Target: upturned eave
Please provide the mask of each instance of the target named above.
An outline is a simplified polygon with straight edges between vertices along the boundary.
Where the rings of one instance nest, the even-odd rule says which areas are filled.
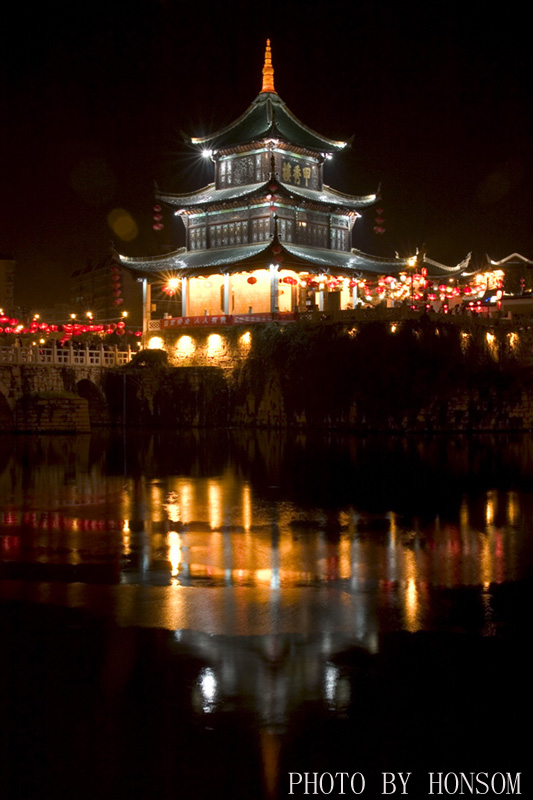
[[[231,246],[189,251],[182,249],[163,256],[153,256],[148,258],[119,256],[121,265],[137,277],[149,278],[161,275],[175,274],[180,277],[190,277],[213,274],[231,274],[268,267],[272,263],[277,263],[280,269],[288,269],[315,274],[335,274],[354,277],[366,274],[395,275],[407,269],[409,260],[401,258],[382,258],[373,256],[354,249],[348,252],[317,248],[280,241],[276,234],[272,239],[251,245]]]
[[[276,197],[287,199],[294,205],[330,212],[351,214],[372,207],[378,201],[378,194],[355,196],[344,194],[324,185],[320,192],[276,180],[241,186],[217,189],[213,183],[195,192],[184,194],[175,194],[158,192],[156,196],[158,200],[173,208],[178,209],[177,213],[186,215],[201,210],[207,210],[242,203],[248,203],[255,199],[266,202]]]
[[[190,143],[217,152],[242,145],[267,139],[277,140],[300,147],[313,153],[333,154],[344,149],[349,145],[349,141],[337,141],[321,135],[300,121],[290,110],[276,92],[261,92],[244,113],[233,122],[217,131],[202,137],[190,137]]]

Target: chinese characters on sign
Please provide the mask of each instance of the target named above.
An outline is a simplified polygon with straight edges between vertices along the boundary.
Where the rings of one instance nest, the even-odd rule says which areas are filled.
[[[285,160],[282,165],[282,175],[284,183],[290,183],[298,186],[302,185],[309,188],[312,172],[311,167],[307,166],[301,167],[300,164]]]
[[[229,318],[225,315],[218,315],[214,316],[207,315],[203,316],[180,317],[161,319],[161,328],[165,328],[179,326],[228,324]]]
[[[257,322],[268,322],[275,319],[292,320],[296,319],[296,314],[289,312],[282,312],[270,313],[266,312],[264,313],[233,315],[213,315],[182,317],[165,318],[160,320],[160,327],[163,329],[174,327],[184,327],[208,325],[224,325],[239,324]]]

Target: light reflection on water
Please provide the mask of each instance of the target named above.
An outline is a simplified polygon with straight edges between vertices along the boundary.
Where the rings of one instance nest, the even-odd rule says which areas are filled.
[[[505,768],[498,736],[485,737],[488,707],[492,729],[508,730],[509,708],[521,708],[529,696],[529,661],[519,653],[522,640],[529,639],[532,571],[533,447],[531,436],[426,439],[320,438],[262,433],[195,432],[177,435],[0,438],[0,596],[7,661],[6,696],[18,697],[8,724],[24,740],[23,755],[56,735],[47,718],[63,718],[68,735],[42,757],[40,777],[52,752],[58,753],[58,787],[67,763],[77,764],[86,747],[85,718],[95,734],[89,772],[108,778],[100,753],[108,752],[121,785],[150,797],[160,775],[190,796],[276,797],[292,757],[295,769],[368,770],[427,768],[437,752],[454,754],[450,768],[461,769],[461,755],[477,747],[484,761]],[[260,762],[263,796],[254,784],[220,794],[219,779],[243,770],[243,741]],[[225,725],[232,714],[246,733],[235,753]],[[506,735],[503,749],[515,759],[521,741]],[[210,784],[205,751],[209,746],[217,781]],[[81,748],[69,731],[82,723]],[[213,746],[194,726],[219,737]],[[323,724],[325,719],[342,723],[337,732]],[[49,714],[33,714],[43,701]],[[68,692],[71,684],[81,686],[78,696]],[[100,796],[89,785],[83,797]],[[18,713],[27,696],[29,713]],[[173,753],[163,770],[162,753]],[[309,754],[329,753],[316,763]]]
[[[533,562],[527,511],[532,503],[523,462],[531,456],[530,437],[523,437],[519,449],[514,441],[454,440],[425,443],[414,440],[406,452],[404,443],[381,440],[363,442],[348,438],[308,446],[301,435],[297,441],[241,433],[222,442],[200,435],[163,440],[148,436],[132,457],[125,445],[119,465],[110,463],[118,445],[114,437],[29,439],[13,443],[0,482],[4,510],[0,520],[0,562],[3,579],[33,584],[33,596],[62,595],[67,604],[104,605],[120,623],[242,634],[331,631],[370,646],[382,630],[431,628],[436,625],[435,590],[444,588],[485,587],[530,576]],[[499,451],[483,486],[482,450]],[[509,485],[509,460],[522,485]]]

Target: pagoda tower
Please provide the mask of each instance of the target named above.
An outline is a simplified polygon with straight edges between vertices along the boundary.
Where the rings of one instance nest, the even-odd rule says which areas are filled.
[[[171,291],[181,290],[181,319],[226,316],[256,318],[311,309],[332,310],[351,308],[357,304],[357,284],[363,277],[394,276],[413,266],[413,259],[373,257],[352,248],[352,228],[360,215],[379,201],[376,193],[358,197],[339,192],[323,183],[323,163],[348,147],[350,142],[330,140],[300,122],[276,92],[270,44],[267,40],[260,93],[242,115],[232,123],[208,136],[192,138],[188,141],[214,163],[214,182],[190,194],[156,192],[157,203],[181,218],[186,230],[186,246],[164,256],[137,258],[120,257],[123,265],[144,279],[146,304],[151,282]]]

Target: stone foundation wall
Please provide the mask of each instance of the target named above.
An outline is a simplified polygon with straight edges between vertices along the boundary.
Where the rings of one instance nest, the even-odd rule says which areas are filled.
[[[173,368],[139,371],[127,374],[117,373],[108,376],[107,394],[112,424],[145,427],[204,427],[219,426],[308,429],[334,429],[352,431],[420,432],[533,430],[533,371],[530,367],[524,387],[517,390],[516,383],[497,387],[458,386],[449,381],[447,392],[428,384],[423,393],[385,392],[379,386],[375,397],[355,381],[349,392],[327,382],[327,376],[318,373],[309,380],[302,393],[297,380],[293,385],[274,364],[261,363],[261,381],[253,380],[246,370],[234,373],[210,367]],[[440,377],[446,381],[446,373]]]
[[[0,430],[11,431],[83,432],[90,429],[89,418],[93,424],[109,424],[109,416],[104,396],[99,388],[105,371],[101,368],[51,366],[27,364],[0,364]]]
[[[145,368],[108,371],[106,376],[105,389],[111,424],[141,427],[170,427],[224,426],[229,422],[229,385],[225,371],[215,367],[155,368]]]
[[[161,351],[126,367],[103,370],[56,368],[28,365],[0,367],[0,390],[6,402],[0,408],[0,429],[64,431],[87,429],[86,408],[93,425],[104,424],[144,427],[246,426],[270,428],[305,428],[400,432],[533,430],[533,324],[511,328],[507,319],[490,326],[480,321],[433,320],[425,318],[397,322],[369,320],[348,326],[320,324],[258,325],[252,330],[234,328],[218,332],[201,330],[172,332],[174,343],[167,341],[169,352],[168,365]],[[59,397],[68,392],[84,396],[84,412],[71,400],[63,406]]]
[[[224,328],[219,331],[212,328],[208,331],[200,329],[189,330],[185,329],[160,332],[168,355],[169,365],[177,367],[214,367],[233,370],[243,363],[249,354],[253,335],[249,328],[237,326]]]
[[[90,424],[87,399],[78,397],[52,396],[44,398],[36,396],[26,395],[16,402],[14,417],[14,427],[17,432],[38,433],[79,433],[90,432]]]
[[[286,407],[286,399],[280,390],[279,380],[273,377],[268,379],[264,392],[258,398],[250,392],[243,403],[234,405],[231,410],[230,424],[237,426],[266,428],[329,429],[359,432],[420,433],[442,432],[507,431],[533,431],[533,392],[523,394],[514,403],[505,398],[487,405],[475,392],[460,394],[443,402],[431,398],[427,406],[414,409],[400,417],[383,416],[369,420],[354,401],[348,402],[344,410],[337,413],[325,413],[318,418],[315,409],[304,408],[298,412],[289,412]]]
[[[74,369],[65,367],[54,367],[27,365],[11,365],[0,368],[0,382],[7,390],[5,394],[9,403],[13,405],[17,398],[24,394],[54,392],[75,391],[76,378]]]
[[[71,367],[24,364],[20,365],[11,364],[7,365],[0,365],[0,391],[13,409],[16,400],[25,394],[76,392],[76,384],[84,379],[89,380],[96,385],[100,385],[104,370],[99,367]]]

